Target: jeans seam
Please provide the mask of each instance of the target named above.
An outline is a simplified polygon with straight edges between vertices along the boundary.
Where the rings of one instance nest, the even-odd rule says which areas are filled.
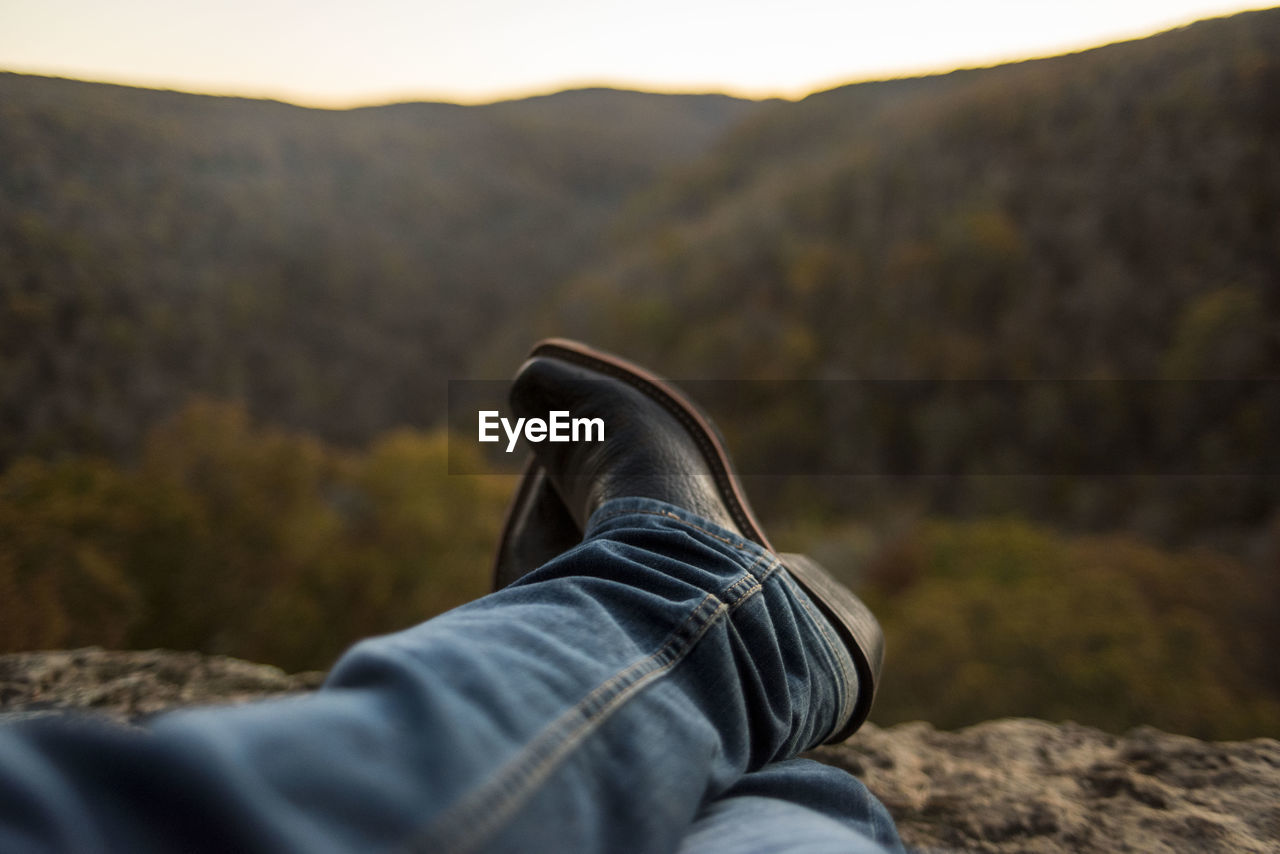
[[[755,594],[763,590],[763,584],[776,570],[781,564],[772,554],[764,553],[757,557],[756,561],[745,570],[745,574],[738,579],[721,593],[720,597],[728,606],[731,613]],[[763,572],[757,573],[756,568],[767,562],[768,564]]]
[[[479,846],[531,796],[536,787],[566,759],[572,750],[636,693],[675,667],[722,615],[730,611],[729,606],[713,594],[707,594],[682,623],[671,633],[658,650],[628,666],[600,684],[583,699],[556,718],[486,782],[434,819],[426,831],[415,836],[409,850],[467,851]]]

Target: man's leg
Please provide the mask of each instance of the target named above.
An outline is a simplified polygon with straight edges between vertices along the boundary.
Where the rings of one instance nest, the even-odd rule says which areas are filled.
[[[760,771],[747,774],[722,797],[705,805],[685,837],[678,854],[792,854],[873,854],[902,850],[897,831],[887,810],[856,778],[842,770],[803,758],[773,764]]]
[[[164,716],[140,733],[35,720],[0,732],[0,850],[41,850],[49,838],[70,850],[403,850],[654,851],[674,849],[704,804],[730,792],[743,776],[819,743],[847,716],[859,689],[848,653],[822,617],[767,550],[680,508],[647,498],[609,500],[592,516],[585,543],[504,590],[406,631],[362,643],[345,656],[317,695],[230,709],[197,710]]]

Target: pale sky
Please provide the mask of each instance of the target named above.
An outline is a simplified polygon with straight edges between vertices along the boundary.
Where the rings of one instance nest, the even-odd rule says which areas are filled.
[[[1257,4],[1214,0],[1082,0],[1050,3],[1033,0],[882,0],[872,3],[825,0],[651,0],[645,4],[592,0],[267,0],[0,0],[0,69],[209,93],[272,97],[307,105],[339,107],[403,100],[489,101],[587,85],[607,85],[648,90],[796,97],[844,83],[931,72],[1053,54],[1146,35],[1203,18],[1229,14]]]

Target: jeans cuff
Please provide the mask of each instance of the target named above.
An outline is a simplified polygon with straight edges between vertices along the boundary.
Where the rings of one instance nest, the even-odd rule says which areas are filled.
[[[660,531],[679,531],[700,541],[729,560],[742,575],[732,586],[724,587],[723,582],[708,590],[723,599],[749,578],[756,588],[765,583],[780,585],[786,596],[806,617],[812,626],[804,631],[814,645],[812,649],[822,649],[821,657],[834,682],[834,731],[838,731],[854,710],[855,701],[861,688],[851,652],[835,626],[789,571],[773,572],[778,568],[786,569],[785,559],[732,529],[726,528],[684,508],[655,499],[639,497],[628,497],[607,500],[591,516],[586,527],[584,542],[596,539],[617,539],[621,535],[639,530]]]
[[[692,528],[754,558],[764,555],[776,556],[763,546],[742,536],[740,532],[722,526],[681,507],[656,499],[640,497],[624,497],[607,500],[589,518],[584,535],[584,539],[605,535],[618,528],[640,524],[647,527],[664,520],[684,528]]]

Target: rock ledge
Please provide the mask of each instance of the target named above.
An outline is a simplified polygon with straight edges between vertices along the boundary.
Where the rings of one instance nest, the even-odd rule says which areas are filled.
[[[1006,718],[954,732],[940,732],[924,722],[884,728],[868,725],[845,744],[821,748],[810,755],[855,773],[889,806],[909,847],[924,851],[1012,852],[1280,852],[1280,741],[1267,739],[1215,744],[1142,727],[1119,737],[1079,725]],[[172,708],[199,703],[238,702],[314,689],[323,677],[317,673],[288,675],[278,669],[223,657],[155,650],[119,652],[92,649],[0,655],[0,719],[86,708],[127,721]]]
[[[1270,739],[1215,744],[1143,727],[1119,737],[1073,723],[1055,724],[1025,718],[990,721],[955,732],[941,732],[926,723],[908,723],[884,729],[868,725],[845,744],[822,748],[812,755],[855,773],[888,805],[907,844],[922,850],[1001,852],[1280,852],[1280,742]]]

